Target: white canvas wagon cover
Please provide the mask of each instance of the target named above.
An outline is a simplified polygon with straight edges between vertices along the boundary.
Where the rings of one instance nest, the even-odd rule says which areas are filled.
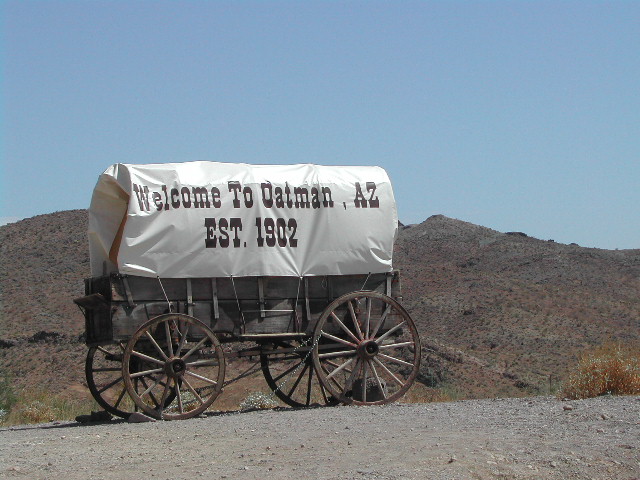
[[[149,277],[184,278],[237,276],[262,276],[340,275],[386,272],[392,270],[392,252],[397,229],[397,211],[390,181],[383,168],[358,166],[278,165],[254,165],[199,161],[195,162],[139,165],[115,163],[100,176],[94,191],[89,212],[89,234],[92,276],[98,276],[112,271]]]

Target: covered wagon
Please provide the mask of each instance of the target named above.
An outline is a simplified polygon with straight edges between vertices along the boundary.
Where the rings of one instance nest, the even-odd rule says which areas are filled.
[[[393,269],[392,257],[398,222],[392,187],[385,171],[379,167],[298,165],[250,165],[199,161],[195,162],[141,165],[115,164],[99,176],[89,211],[89,239],[92,276],[85,280],[85,296],[75,300],[85,314],[87,346],[86,376],[92,395],[107,411],[126,417],[135,407],[156,418],[175,419],[195,416],[210,407],[225,385],[225,367],[228,356],[259,356],[266,381],[277,397],[292,406],[341,403],[380,404],[396,400],[408,390],[417,375],[420,359],[420,343],[415,324],[401,305],[400,274]],[[229,342],[251,342],[252,348],[224,352],[223,345]]]

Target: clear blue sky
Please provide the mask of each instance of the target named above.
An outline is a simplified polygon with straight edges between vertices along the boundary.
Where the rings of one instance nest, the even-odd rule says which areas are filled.
[[[324,2],[122,1],[19,1],[1,2],[2,25],[2,156],[0,217],[22,218],[60,210],[87,208],[98,175],[111,164],[203,160],[256,163],[309,163],[383,166],[393,181],[401,222],[418,223],[437,213],[503,231],[522,231],[534,237],[601,248],[640,248],[640,2],[532,2],[510,1],[424,2],[328,1]]]

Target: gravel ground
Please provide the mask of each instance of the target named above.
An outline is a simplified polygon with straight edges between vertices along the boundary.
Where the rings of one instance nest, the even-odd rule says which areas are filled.
[[[379,407],[340,407],[299,410],[268,410],[219,414],[215,413],[184,421],[131,424],[119,421],[88,425],[66,423],[16,427],[0,430],[0,478],[51,479],[62,478],[66,480],[139,478],[156,479],[228,478],[236,480],[270,478],[289,480],[312,479],[369,479],[390,480],[413,479],[640,479],[640,396],[626,396],[562,402],[550,397],[466,401],[431,404],[396,404]]]

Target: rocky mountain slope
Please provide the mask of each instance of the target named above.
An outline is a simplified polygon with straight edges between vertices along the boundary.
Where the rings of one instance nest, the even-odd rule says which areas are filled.
[[[424,360],[419,381],[423,386],[420,395],[414,393],[414,400],[442,393],[455,398],[511,396],[550,392],[583,349],[609,341],[640,342],[640,250],[608,251],[539,240],[518,232],[504,233],[438,215],[420,224],[402,228],[396,244],[395,265],[402,272],[404,304],[417,323],[424,343]],[[83,365],[86,349],[81,339],[85,320],[71,300],[84,294],[83,279],[89,275],[89,261],[86,237],[87,213],[84,209],[38,216],[0,227],[0,373],[9,374],[17,387],[33,387],[85,396]]]
[[[492,383],[492,394],[514,395],[514,387],[523,392],[546,393],[563,377],[581,350],[610,341],[638,342],[640,333],[640,250],[610,251],[563,244],[535,239],[518,232],[504,233],[442,216],[434,216],[422,223],[403,230],[397,242],[395,261],[403,273],[406,306],[418,324],[423,337],[436,352],[432,359],[437,366],[443,356],[449,361],[443,367],[446,376],[465,380],[452,382],[466,394],[485,396],[487,382]]]

